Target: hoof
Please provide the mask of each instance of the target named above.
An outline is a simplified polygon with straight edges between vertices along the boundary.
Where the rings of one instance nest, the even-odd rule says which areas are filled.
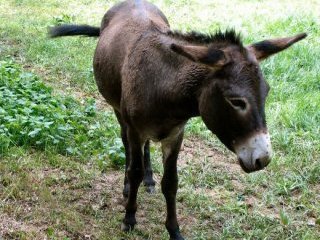
[[[155,186],[153,185],[146,185],[145,188],[146,188],[146,192],[150,194],[152,194],[156,193]]]
[[[129,224],[125,223],[122,223],[121,226],[121,230],[124,232],[129,232],[133,230],[134,229],[134,225]]]
[[[174,238],[170,237],[170,240],[184,240],[184,239],[181,235],[179,236]]]
[[[184,240],[184,239],[180,233],[179,227],[177,230],[173,231],[169,231],[170,236],[170,240]]]

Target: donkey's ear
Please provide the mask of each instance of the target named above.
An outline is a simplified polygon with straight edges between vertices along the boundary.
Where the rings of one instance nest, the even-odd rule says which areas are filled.
[[[221,67],[225,65],[228,61],[227,59],[228,59],[224,51],[219,49],[213,49],[209,47],[203,46],[185,45],[187,46],[178,45],[173,43],[172,45],[171,43],[171,50],[172,50],[177,53],[186,57],[195,62],[199,62],[208,65],[212,67]]]
[[[259,62],[267,58],[272,55],[284,50],[292,45],[297,42],[305,38],[307,35],[306,33],[302,33],[295,36],[284,38],[273,39],[269,40],[265,40],[248,46],[249,51],[253,52]]]

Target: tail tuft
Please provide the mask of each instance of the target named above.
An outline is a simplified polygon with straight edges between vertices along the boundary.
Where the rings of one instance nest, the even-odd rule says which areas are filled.
[[[53,38],[65,36],[75,36],[79,35],[91,37],[99,37],[100,35],[100,28],[86,25],[60,25],[62,26],[58,26],[50,28],[49,27],[49,32],[48,32],[50,37]]]

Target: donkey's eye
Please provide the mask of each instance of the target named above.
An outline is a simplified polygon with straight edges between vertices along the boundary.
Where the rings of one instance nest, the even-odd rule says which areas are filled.
[[[235,109],[241,111],[246,111],[248,106],[247,100],[244,98],[230,98],[226,100],[228,101],[227,102]]]

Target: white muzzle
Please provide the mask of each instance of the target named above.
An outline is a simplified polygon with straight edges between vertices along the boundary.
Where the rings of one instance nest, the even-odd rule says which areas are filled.
[[[260,132],[245,140],[245,141],[235,145],[235,151],[238,157],[241,167],[247,172],[251,172],[256,171],[262,169],[267,166],[270,162],[272,153],[272,150],[269,133]]]

